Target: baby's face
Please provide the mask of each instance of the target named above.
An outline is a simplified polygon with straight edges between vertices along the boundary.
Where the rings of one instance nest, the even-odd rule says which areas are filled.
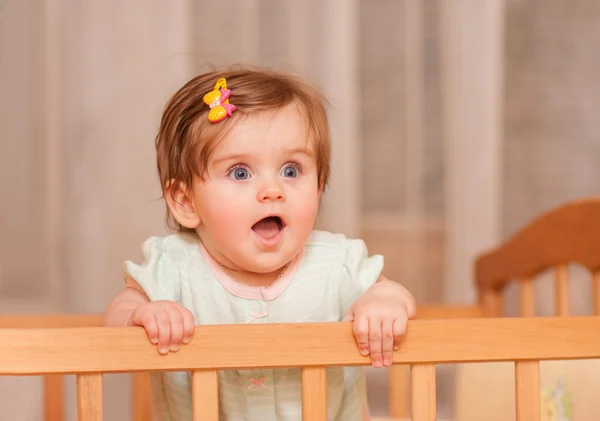
[[[232,269],[260,273],[269,273],[277,270],[294,258],[301,249],[313,228],[318,208],[320,193],[318,185],[316,153],[314,146],[308,139],[307,124],[294,103],[281,109],[252,115],[238,123],[218,145],[208,164],[208,173],[204,181],[198,180],[194,183],[193,192],[195,206],[201,222],[197,230],[204,244],[213,257]]]

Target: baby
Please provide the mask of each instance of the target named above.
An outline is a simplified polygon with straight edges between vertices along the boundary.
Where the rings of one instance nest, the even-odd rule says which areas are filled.
[[[158,172],[167,210],[168,224],[176,233],[165,237],[151,237],[142,244],[144,263],[124,262],[125,286],[105,311],[106,326],[142,326],[160,353],[176,352],[193,338],[195,324],[327,322],[351,321],[360,354],[369,355],[374,367],[389,366],[410,319],[415,315],[415,300],[404,287],[382,276],[383,257],[368,255],[363,241],[313,229],[321,195],[327,185],[330,168],[330,139],[324,100],[318,91],[294,77],[265,70],[227,70],[208,73],[193,78],[171,98],[164,111],[156,143]],[[301,374],[298,368],[265,370],[228,370],[219,372],[221,420],[301,420]],[[344,421],[368,419],[364,373],[359,367],[328,368],[328,419]],[[153,374],[154,402],[158,420],[180,421],[191,420],[191,390],[189,373],[170,372]],[[240,344],[239,352],[254,352]]]

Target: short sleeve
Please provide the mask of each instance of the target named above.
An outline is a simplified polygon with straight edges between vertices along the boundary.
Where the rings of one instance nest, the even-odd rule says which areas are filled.
[[[374,255],[369,257],[366,245],[362,240],[352,239],[346,241],[340,288],[339,294],[340,298],[341,317],[343,318],[348,309],[353,303],[357,299],[367,290],[376,283],[380,276],[383,268],[384,260],[382,255]]]
[[[123,263],[123,277],[126,281],[129,276],[134,279],[151,301],[162,300],[167,300],[176,301],[180,294],[181,289],[180,280],[180,270],[177,264],[172,259],[168,250],[165,246],[164,238],[156,237],[150,237],[143,243],[142,248],[143,261],[140,265],[128,260]]]

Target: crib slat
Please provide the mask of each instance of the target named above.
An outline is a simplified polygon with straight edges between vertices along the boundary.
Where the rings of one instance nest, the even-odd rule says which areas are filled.
[[[515,366],[516,396],[516,421],[525,421],[540,420],[540,390],[539,367],[539,361],[516,361]]]
[[[217,370],[198,370],[192,372],[192,390],[193,396],[192,400],[193,414],[193,421],[219,421],[218,379],[218,375]]]
[[[535,313],[534,283],[532,278],[526,278],[520,282],[519,287],[519,291],[520,317],[533,317]]]
[[[411,366],[411,405],[412,421],[436,421],[436,389],[435,364],[419,364]]]
[[[44,421],[63,421],[64,417],[64,407],[63,409],[64,401],[64,394],[63,375],[46,375],[44,378]]]
[[[103,392],[102,387],[103,381],[102,374],[93,373],[91,374],[81,374],[77,375],[77,390],[78,412],[78,421],[102,421],[103,417]]]
[[[569,316],[569,278],[568,265],[559,265],[555,267],[555,314],[558,316]]]
[[[408,414],[408,407],[407,402],[408,394],[408,390],[407,386],[408,382],[408,371],[406,365],[394,365],[389,368],[388,385],[389,394],[388,401],[388,406],[389,418],[398,419],[406,418]]]
[[[302,370],[302,421],[327,421],[327,388],[326,367],[304,367]]]
[[[484,312],[484,317],[501,317],[504,312],[504,297],[501,289],[487,289],[482,293]]]
[[[592,310],[594,315],[600,315],[600,270],[592,273],[592,304],[593,306]]]
[[[133,414],[133,421],[147,421],[152,419],[150,397],[151,396],[150,379],[149,373],[145,373],[133,373],[132,378],[132,386],[133,406],[132,410]]]

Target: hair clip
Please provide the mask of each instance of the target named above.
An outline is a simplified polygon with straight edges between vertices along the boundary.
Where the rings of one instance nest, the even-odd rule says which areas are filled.
[[[219,122],[232,115],[233,111],[236,111],[236,106],[229,103],[229,98],[231,91],[227,89],[226,80],[225,78],[219,78],[217,81],[213,90],[204,95],[203,100],[210,108],[208,116],[209,121],[213,123]]]

